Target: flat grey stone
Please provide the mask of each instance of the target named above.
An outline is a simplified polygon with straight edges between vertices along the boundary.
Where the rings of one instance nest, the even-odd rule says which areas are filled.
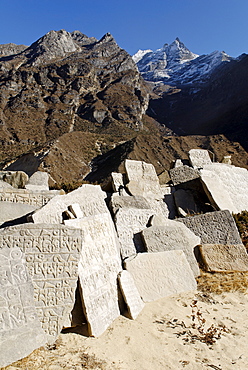
[[[189,159],[191,164],[193,168],[203,168],[203,166],[207,165],[211,165],[212,163],[211,159],[207,150],[201,149],[191,149],[188,154],[189,154]]]
[[[170,170],[170,176],[174,186],[194,180],[200,177],[199,171],[188,166],[184,165],[183,166],[179,166],[174,168]]]
[[[111,199],[110,203],[110,207],[114,214],[120,209],[123,208],[127,209],[128,208],[146,209],[150,209],[150,207],[149,203],[144,197],[140,196],[112,196]]]
[[[49,175],[49,174],[45,172],[37,171],[30,177],[26,185],[25,186],[26,189],[29,189],[34,191],[38,190],[37,191],[45,190],[48,191],[49,189],[48,183]]]
[[[105,213],[87,217],[80,219],[69,220],[65,221],[66,225],[70,225],[81,229],[83,234],[82,251],[80,258],[78,271],[81,290],[81,296],[83,304],[84,312],[88,322],[89,331],[90,335],[97,336],[101,335],[108,327],[120,314],[118,303],[118,294],[117,279],[118,273],[122,270],[119,246],[113,222],[109,213]]]
[[[199,276],[200,274],[198,264],[194,255],[194,247],[200,244],[200,238],[196,235],[184,225],[172,220],[167,220],[163,226],[152,226],[142,231],[142,234],[147,252],[151,253],[172,250],[183,250],[195,276]]]
[[[202,259],[206,269],[211,272],[221,272],[248,271],[248,255],[246,249],[243,244],[234,245],[212,244],[206,244],[199,247]]]
[[[227,210],[225,211],[221,211],[211,212],[199,215],[183,218],[179,218],[175,221],[184,223],[193,233],[201,238],[201,244],[242,244],[242,242],[235,222],[230,212]]]
[[[133,279],[132,275],[126,270],[124,270],[119,273],[118,278],[119,283],[121,291],[123,295],[125,302],[127,306],[129,315],[131,319],[136,319],[140,312],[141,312],[145,305],[141,298]]]
[[[0,246],[11,249],[18,247],[25,254],[26,264],[34,286],[34,300],[38,316],[47,335],[48,342],[53,342],[64,326],[70,326],[70,314],[73,308],[78,277],[78,265],[82,242],[82,231],[75,228],[70,228],[63,225],[37,225],[30,223],[6,228],[0,230]]]
[[[196,282],[194,276],[183,251],[177,250],[162,252],[154,253],[139,253],[136,257],[125,260],[125,267],[132,275],[140,295],[144,302],[149,302],[171,295],[196,289]]]
[[[46,336],[42,328],[36,313],[33,296],[34,295],[32,283],[26,267],[24,255],[18,247],[9,248],[0,244],[0,367],[6,366],[28,355],[34,350],[46,344]]]

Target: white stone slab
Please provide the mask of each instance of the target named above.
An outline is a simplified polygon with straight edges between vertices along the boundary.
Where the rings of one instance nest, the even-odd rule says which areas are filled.
[[[162,252],[154,253],[139,253],[136,257],[125,260],[125,267],[132,275],[138,290],[144,302],[150,302],[160,298],[179,293],[196,289],[196,282],[192,271],[183,251],[177,250]]]
[[[191,165],[195,168],[203,168],[203,166],[207,165],[211,165],[212,163],[211,159],[207,150],[201,149],[191,149],[188,154],[189,154],[189,158]]]
[[[34,350],[46,344],[46,336],[42,329],[35,310],[33,295],[33,288],[32,283],[26,268],[24,255],[18,247],[11,248],[0,246],[0,367],[6,366],[28,355]]]
[[[248,256],[247,251],[243,244],[234,245],[212,244],[200,245],[200,251],[203,262],[207,270],[213,272],[230,272],[239,271],[243,272],[248,271]]]
[[[124,270],[118,274],[118,279],[120,287],[122,293],[127,306],[129,315],[131,319],[136,319],[137,317],[144,307],[144,303],[141,298],[133,279],[132,275],[126,270]]]
[[[116,233],[110,214],[106,213],[78,219],[65,221],[67,225],[81,228],[83,235],[82,251],[79,264],[79,277],[81,288],[81,295],[84,308],[84,312],[88,322],[90,335],[97,336],[102,334],[108,327],[119,315],[117,279],[118,274],[122,269],[119,248]]]
[[[27,189],[35,191],[47,190],[48,192],[49,188],[48,184],[49,174],[45,172],[37,171],[30,177],[25,187]]]
[[[73,308],[78,277],[78,265],[82,242],[82,234],[81,230],[67,227],[63,225],[37,225],[29,223],[2,229],[0,231],[0,246],[11,249],[17,247],[25,254],[26,264],[34,286],[34,298],[36,310],[49,342],[53,342],[64,326],[70,326],[70,314]]]
[[[26,189],[19,189],[11,188],[13,189],[6,188],[4,189],[0,188],[0,201],[4,202],[3,201],[15,203],[20,203],[25,204],[39,208],[43,206],[49,202],[53,197],[60,193],[60,191],[53,191],[55,190],[48,191],[34,192],[30,190]]]
[[[167,220],[166,224],[162,226],[152,226],[142,231],[142,234],[146,248],[146,251],[150,253],[166,251],[171,250],[183,250],[190,265],[195,276],[199,276],[200,272],[198,264],[194,255],[194,247],[201,243],[200,237],[197,236],[190,230],[184,225],[172,220]]]
[[[38,207],[27,204],[8,202],[1,202],[0,200],[0,225],[10,222],[14,220],[22,217],[32,212],[37,209],[37,208]]]

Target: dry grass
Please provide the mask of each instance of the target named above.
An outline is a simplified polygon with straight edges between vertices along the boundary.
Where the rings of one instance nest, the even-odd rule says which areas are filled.
[[[220,294],[226,292],[235,292],[233,291],[246,292],[248,289],[248,272],[242,272],[220,273],[213,273],[201,271],[201,275],[197,279],[198,286],[198,290],[207,293],[213,293]]]

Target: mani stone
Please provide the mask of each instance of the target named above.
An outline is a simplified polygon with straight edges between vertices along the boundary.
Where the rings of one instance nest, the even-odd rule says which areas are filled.
[[[65,221],[67,225],[78,227],[82,230],[83,237],[82,246],[82,251],[80,257],[78,273],[81,290],[81,297],[85,316],[86,316],[90,335],[97,336],[101,335],[108,327],[120,314],[118,303],[118,293],[117,278],[118,274],[122,269],[118,242],[113,222],[109,213],[105,213],[87,217],[80,219],[69,220]]]
[[[136,257],[125,260],[125,267],[132,275],[140,295],[144,302],[149,302],[171,295],[196,289],[196,282],[192,271],[183,251],[179,250],[172,250],[174,251],[169,251],[154,253],[139,253]]]
[[[46,337],[43,331],[35,310],[33,295],[33,288],[31,280],[26,269],[24,256],[20,249],[16,247],[11,248],[0,246],[0,368],[6,366],[28,355],[34,350],[46,344]]]
[[[129,182],[126,186],[131,194],[136,196],[138,195],[143,196],[146,198],[156,199],[158,200],[163,198],[159,182],[154,166],[150,164],[140,161],[130,160],[126,159],[124,163],[127,176]]]
[[[247,190],[248,184],[248,173],[247,169],[238,167],[231,165],[220,163],[214,163],[210,166],[204,166],[204,168],[201,172],[201,176],[206,185],[214,198],[217,205],[220,209],[227,209],[236,213],[242,212],[244,210],[248,210],[248,194]],[[204,171],[210,171],[213,176],[213,179],[211,183],[208,183],[204,177]],[[229,198],[231,205],[231,209],[227,208],[229,207],[224,208],[226,204],[222,204],[224,196]],[[215,185],[214,181],[216,181],[216,185]]]
[[[48,192],[49,188],[48,184],[49,174],[45,172],[37,171],[30,177],[25,187],[27,189],[35,191],[40,191],[44,190]]]
[[[202,168],[206,165],[211,165],[212,163],[211,159],[207,150],[199,149],[191,149],[188,154],[189,154],[189,159],[191,164],[193,168]]]
[[[0,230],[0,247],[11,249],[19,247],[25,256],[27,268],[33,282],[35,307],[43,328],[47,335],[48,342],[53,342],[64,326],[70,326],[70,314],[73,308],[78,277],[78,265],[82,242],[82,231],[78,229],[67,227],[63,225],[38,225],[30,223],[6,228]]]
[[[28,176],[25,172],[21,171],[0,171],[0,180],[2,180],[8,183],[15,188],[24,188],[29,178]]]
[[[183,250],[190,266],[195,276],[200,276],[200,271],[196,259],[194,255],[194,247],[200,244],[200,238],[196,235],[184,225],[172,220],[167,220],[167,224],[160,226],[152,226],[142,231],[142,235],[147,252],[151,253],[155,252],[159,252],[173,250]]]
[[[4,189],[0,188],[0,202],[5,202],[20,203],[32,206],[34,206],[36,209],[41,207],[48,203],[55,195],[60,194],[60,191],[53,190],[51,191],[33,192],[27,189],[19,189],[11,188],[13,189],[6,188]]]
[[[148,202],[144,197],[140,196],[112,196],[111,199],[110,203],[110,207],[115,215],[119,209],[123,208],[127,209],[131,208],[144,209],[149,209],[150,207]]]
[[[182,166],[176,167],[170,170],[170,176],[174,186],[179,185],[183,183],[191,181],[196,179],[200,177],[199,171],[188,166],[184,165]]]
[[[240,272],[248,271],[248,255],[246,249],[243,244],[234,245],[212,244],[207,244],[199,246],[201,257],[207,271],[214,272],[229,272],[242,271]]]
[[[211,212],[199,215],[182,218],[177,219],[177,222],[181,222],[185,224],[193,233],[201,238],[201,244],[242,244],[242,242],[234,219],[229,211],[225,210],[226,211],[221,211]]]
[[[124,270],[119,273],[118,278],[119,283],[122,294],[124,298],[124,300],[127,306],[129,317],[132,319],[136,319],[140,312],[141,312],[145,305],[141,298],[133,279],[132,275],[126,270]]]
[[[41,223],[58,224],[63,222],[63,218],[62,216],[63,212],[67,210],[67,207],[74,203],[78,203],[82,212],[84,217],[102,213],[109,212],[104,199],[106,198],[106,193],[104,193],[99,185],[84,184],[75,190],[65,195],[59,195],[50,200],[50,202],[40,209],[38,210],[31,216],[34,223]]]

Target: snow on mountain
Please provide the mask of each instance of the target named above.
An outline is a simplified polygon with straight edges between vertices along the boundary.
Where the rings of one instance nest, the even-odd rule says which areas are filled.
[[[223,62],[229,61],[233,59],[224,52],[216,51],[210,54],[200,56],[191,52],[177,37],[176,40],[172,43],[170,45],[166,44],[161,48],[155,51],[145,50],[144,51],[140,50],[133,56],[133,59],[136,63],[140,72],[145,80],[156,82],[162,82],[173,85],[182,85],[205,81],[213,70]]]

